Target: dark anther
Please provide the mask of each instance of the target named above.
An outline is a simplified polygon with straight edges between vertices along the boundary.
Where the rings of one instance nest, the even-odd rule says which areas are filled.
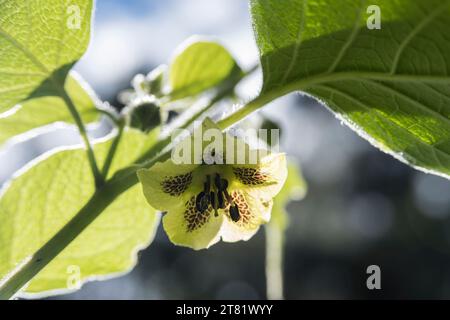
[[[221,209],[225,209],[225,204],[224,197],[223,193],[219,191],[217,195],[218,195],[218,207]]]
[[[214,181],[215,185],[218,190],[221,190],[221,179],[219,174],[216,174],[215,177]]]
[[[209,195],[204,193],[205,192],[201,192],[197,195],[196,200],[196,208],[200,213],[204,213],[207,209],[209,205],[210,199],[209,200]]]
[[[225,179],[221,179],[221,178],[219,174],[216,174],[214,181],[215,185],[218,190],[223,191],[227,189],[228,187],[228,181]]]
[[[218,215],[218,204],[219,200],[217,194],[213,192],[211,192],[211,200],[210,198],[211,204],[214,210],[215,216],[216,218]]]
[[[212,207],[214,208],[215,206],[215,194],[212,190],[210,193],[210,202]]]
[[[220,190],[226,190],[228,187],[228,181],[225,179],[221,179],[221,185],[222,189]]]
[[[236,222],[239,221],[240,217],[240,215],[238,207],[236,205],[232,205],[229,210],[230,216],[232,220],[232,221]]]
[[[204,184],[204,190],[205,194],[209,194],[211,185],[210,177],[208,174],[206,177],[207,179],[205,183]]]

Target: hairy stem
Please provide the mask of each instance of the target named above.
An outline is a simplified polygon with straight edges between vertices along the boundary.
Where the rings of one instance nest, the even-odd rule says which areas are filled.
[[[28,260],[4,280],[0,286],[0,299],[8,299],[12,297],[22,288],[63,250],[106,208],[121,194],[133,186],[138,182],[136,171],[140,168],[149,167],[154,163],[170,155],[170,139],[160,141],[140,159],[144,163],[121,170],[114,175],[110,180],[104,183],[96,164],[95,158],[82,121],[69,96],[64,91],[62,95],[74,118],[86,146],[89,162],[98,187],[97,191],[88,202],[74,218]],[[449,83],[449,77],[433,76],[395,75],[373,72],[341,72],[331,74],[323,73],[305,78],[263,93],[234,113],[218,122],[219,127],[223,130],[235,124],[273,100],[290,92],[307,88],[312,85],[322,83],[355,79],[367,79],[389,81],[396,81],[412,83],[416,82],[437,83]],[[278,284],[278,290],[273,289],[274,294],[281,291]],[[273,279],[278,279],[276,283],[280,283],[278,275]],[[269,271],[275,270],[275,266]],[[273,271],[275,275],[279,272]]]
[[[99,185],[96,192],[81,210],[60,230],[29,259],[7,277],[0,286],[0,299],[10,299],[19,291],[60,253],[84,230],[120,195],[138,183],[138,179],[136,173],[138,169],[151,167],[155,162],[162,161],[170,156],[171,141],[170,137],[157,143],[137,160],[137,164],[121,170],[117,172],[111,179]],[[242,112],[248,107],[254,111],[263,106],[264,99],[255,99],[246,106],[239,110],[237,116],[232,115],[220,124],[222,129],[232,125],[247,116],[250,112]],[[187,127],[195,120],[198,115],[194,115],[191,120],[184,124],[183,128]],[[232,117],[233,120],[228,119]]]
[[[93,149],[90,143],[85,126],[72,100],[65,90],[61,90],[61,95],[69,110],[77,126],[82,139],[86,150],[87,156],[94,179],[96,188],[100,187],[104,182],[103,176],[101,174],[98,168]]]
[[[158,143],[154,146],[138,160],[150,159],[139,165],[136,165],[119,171],[108,181],[101,186],[82,209],[59,231],[27,261],[6,280],[0,287],[0,299],[10,299],[19,291],[61,252],[89,225],[121,194],[133,186],[138,182],[136,171],[141,168],[150,167],[156,162],[164,159],[170,155],[170,150],[165,150],[170,144],[170,139],[166,139]],[[235,121],[242,120],[238,116]],[[240,115],[245,115],[241,111]]]
[[[266,96],[260,96],[255,99],[251,101],[243,107],[238,110],[232,114],[218,122],[217,125],[223,130],[237,123],[245,118],[249,115],[274,99]]]
[[[102,176],[106,179],[108,175],[109,171],[111,165],[116,152],[124,131],[124,123],[119,123],[117,129],[117,134],[114,138],[109,150],[102,169]]]
[[[256,64],[249,69],[243,73],[240,69],[239,71],[233,73],[216,88],[216,92],[206,105],[200,110],[194,114],[190,116],[189,120],[185,122],[181,128],[185,128],[189,127],[192,123],[200,118],[203,114],[207,112],[220,101],[232,95],[236,87],[241,80],[246,77],[250,75],[254,72],[259,68],[259,64]]]
[[[121,194],[137,183],[137,178],[136,174],[127,174],[118,179],[113,179],[98,189],[91,198],[72,220],[71,220],[44,245],[25,263],[16,272],[16,273],[6,280],[0,289],[0,299],[10,299],[59,254],[84,230]]]
[[[10,277],[0,286],[0,299],[10,299],[59,254],[117,198],[121,194],[133,186],[138,182],[136,171],[141,168],[148,167],[170,155],[170,151],[162,151],[170,144],[170,139],[159,142],[139,160],[149,159],[152,155],[159,154],[143,164],[124,169],[116,173],[113,177],[97,190],[88,202],[77,214],[74,218],[70,221],[59,231],[25,263]]]
[[[272,221],[265,226],[266,246],[266,286],[266,291],[267,299],[272,300],[281,300],[284,298],[283,291],[283,258],[284,236],[284,229]]]

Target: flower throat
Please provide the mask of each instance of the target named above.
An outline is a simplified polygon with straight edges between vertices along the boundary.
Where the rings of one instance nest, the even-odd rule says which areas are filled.
[[[204,213],[208,208],[210,204],[214,210],[216,218],[218,215],[218,209],[225,209],[228,204],[229,206],[229,212],[231,219],[235,222],[239,221],[240,217],[238,206],[234,202],[227,190],[228,186],[228,181],[224,179],[217,173],[214,178],[214,185],[211,184],[211,179],[210,175],[206,175],[206,180],[204,183],[204,190],[199,193],[196,198],[196,208],[200,213]]]

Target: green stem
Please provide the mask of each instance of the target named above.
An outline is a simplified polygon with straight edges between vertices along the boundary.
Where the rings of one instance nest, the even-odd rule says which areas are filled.
[[[13,297],[15,293],[22,288],[63,250],[110,204],[121,194],[133,186],[138,182],[136,171],[140,168],[149,167],[154,163],[170,155],[166,149],[170,143],[170,139],[159,142],[139,160],[151,159],[143,164],[129,167],[118,172],[108,181],[102,185],[103,180],[96,165],[95,158],[80,117],[68,95],[64,91],[62,95],[79,128],[86,146],[89,160],[97,185],[101,186],[78,214],[63,228],[28,260],[0,285],[0,299],[7,299]],[[321,74],[302,79],[263,93],[240,109],[219,122],[219,126],[223,130],[235,124],[273,100],[290,92],[307,88],[312,85],[321,83],[354,79],[370,79],[388,81],[402,81],[410,83],[416,81],[435,83],[449,83],[448,77],[393,75],[378,73],[341,72],[332,74]]]
[[[118,179],[112,179],[97,191],[75,217],[71,220],[44,245],[24,264],[18,269],[14,275],[7,280],[0,288],[0,299],[10,299],[59,254],[84,230],[121,194],[133,186],[137,183],[137,178],[136,174],[127,174]]]
[[[258,63],[245,72],[241,73],[236,76],[232,76],[227,80],[219,87],[217,92],[214,96],[208,103],[206,106],[193,115],[184,123],[178,129],[185,129],[189,128],[189,126],[200,118],[202,114],[208,111],[219,101],[229,96],[233,93],[236,86],[242,79],[250,75],[259,68]],[[169,134],[166,138],[160,141],[154,146],[148,152],[143,154],[137,163],[141,163],[145,165],[145,159],[148,159],[155,155],[155,151],[159,152],[169,145],[171,141],[175,136]]]
[[[102,169],[102,176],[106,179],[108,175],[109,171],[111,165],[116,152],[120,141],[122,137],[124,129],[124,123],[122,122],[118,124],[117,131],[118,129],[118,131],[108,151],[107,158],[106,156],[105,162]]]
[[[387,73],[375,72],[336,72],[334,73],[323,73],[314,75],[294,81],[267,91],[263,90],[261,94],[242,108],[219,122],[218,125],[223,129],[228,127],[243,119],[250,114],[275,99],[294,91],[304,90],[315,85],[332,82],[337,82],[349,80],[362,79],[383,81],[390,82],[402,82],[409,83],[424,82],[433,84],[449,84],[450,82],[449,77],[441,76],[434,76],[396,75],[392,75]]]
[[[233,125],[242,120],[255,111],[259,109],[266,104],[270,102],[276,98],[276,96],[264,95],[256,98],[232,114],[218,122],[217,125],[223,130]]]
[[[67,106],[77,126],[82,139],[86,149],[87,156],[94,179],[96,188],[100,187],[105,182],[98,168],[94,153],[88,137],[86,129],[81,117],[76,108],[72,100],[65,90],[61,90],[61,95]]]
[[[182,126],[183,129],[188,127],[195,121],[199,119],[202,114],[208,111],[219,101],[233,94],[236,87],[239,82],[244,78],[250,75],[254,72],[260,67],[257,63],[245,72],[240,71],[233,74],[220,85],[218,86],[217,91],[213,97],[206,106],[190,117],[188,121]]]
[[[284,229],[272,221],[265,226],[266,244],[266,289],[267,299],[272,300],[281,300],[284,298],[283,291],[283,263]]]
[[[100,187],[83,208],[60,230],[27,261],[17,270],[14,270],[14,274],[5,281],[0,287],[0,299],[10,299],[20,290],[64,249],[88,226],[121,194],[133,186],[138,183],[136,172],[139,168],[150,167],[156,162],[162,160],[171,155],[169,150],[164,150],[170,143],[170,138],[159,142],[138,160],[138,162],[147,159],[152,159],[144,162],[144,164],[129,167],[118,172],[108,181],[104,185]],[[236,121],[242,120],[236,117]],[[240,115],[245,115],[241,111]]]
[[[138,169],[151,167],[155,162],[162,161],[170,156],[170,137],[159,142],[137,160],[138,165],[132,166],[119,171],[109,180],[102,184],[91,198],[81,210],[60,230],[29,259],[23,263],[20,267],[0,285],[0,299],[10,299],[20,290],[61,252],[84,230],[120,195],[138,183],[138,179],[136,173]],[[183,125],[184,128],[188,127],[195,119],[195,115],[192,119]],[[245,115],[242,111],[245,107],[240,110],[240,115]],[[233,118],[237,121],[242,120],[238,117]],[[255,102],[251,107],[255,110]]]

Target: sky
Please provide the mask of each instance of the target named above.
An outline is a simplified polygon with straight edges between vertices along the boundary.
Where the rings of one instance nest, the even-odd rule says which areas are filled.
[[[191,36],[195,35],[206,36],[219,41],[232,53],[243,68],[251,66],[258,60],[258,53],[253,37],[249,13],[248,2],[241,0],[196,0],[184,1],[168,0],[164,1],[160,0],[147,1],[141,0],[128,1],[120,0],[97,0],[93,32],[91,42],[87,52],[75,68],[93,87],[101,97],[110,96],[132,71],[141,71],[143,66],[148,67],[148,71],[156,65],[169,62],[178,45]]]

